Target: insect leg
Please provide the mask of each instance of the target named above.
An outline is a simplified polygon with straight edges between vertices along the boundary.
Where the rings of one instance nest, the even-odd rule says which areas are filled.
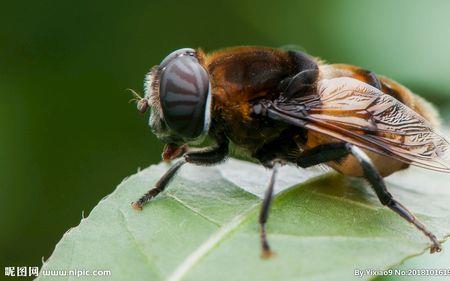
[[[350,153],[357,159],[361,166],[365,177],[369,182],[371,186],[377,195],[382,204],[385,205],[398,214],[403,218],[414,225],[418,229],[422,232],[431,240],[432,244],[430,251],[431,253],[438,252],[442,250],[440,243],[437,239],[435,235],[429,231],[425,225],[421,222],[404,206],[396,200],[393,197],[388,191],[386,187],[385,183],[383,179],[372,163],[370,159],[362,150],[355,146],[350,145]]]
[[[140,198],[136,201],[132,203],[132,207],[136,209],[141,210],[143,206],[150,200],[156,196],[164,190],[178,170],[186,163],[190,163],[198,165],[210,165],[215,164],[224,160],[228,153],[228,141],[221,141],[218,146],[215,146],[198,151],[190,152],[186,153],[183,158],[175,163],[158,181],[155,185],[155,187],[151,189]]]
[[[407,221],[411,223],[428,237],[433,242],[430,251],[431,253],[441,251],[441,246],[435,235],[428,230],[425,225],[421,222],[404,206],[392,197],[392,196],[387,189],[383,179],[372,163],[369,157],[360,149],[354,145],[343,143],[336,143],[334,144],[328,144],[320,145],[312,149],[305,151],[297,161],[298,165],[304,168],[338,159],[350,153],[355,157],[362,167],[365,178],[367,179],[377,195],[382,204],[385,205],[398,214]]]
[[[324,144],[307,151],[303,152],[301,157],[296,160],[298,165],[305,168],[311,166],[338,159],[348,154],[348,150],[345,143],[333,143],[331,144]],[[267,188],[259,216],[260,230],[260,237],[262,250],[261,257],[263,258],[267,258],[271,256],[272,252],[268,243],[265,226],[268,218],[270,205],[272,198],[275,180],[279,163],[276,160],[269,163],[274,163],[273,166],[272,175]],[[257,154],[259,159],[263,159],[262,154],[267,153],[271,151],[272,145],[268,143],[268,147]]]
[[[297,160],[297,164],[302,167],[307,167],[315,165],[334,160],[337,160],[348,154],[348,148],[345,143],[334,143],[330,144],[324,144],[304,152],[301,157]],[[267,241],[266,224],[268,218],[270,205],[273,197],[273,191],[278,168],[279,163],[275,160],[273,167],[272,173],[264,198],[261,208],[259,217],[260,231],[260,238],[262,251],[261,256],[263,258],[269,258],[273,254]]]
[[[266,229],[266,223],[268,218],[270,205],[273,197],[273,193],[275,180],[277,173],[278,167],[278,163],[275,163],[272,170],[272,174],[267,188],[265,194],[263,202],[261,207],[259,216],[260,232],[260,238],[262,250],[261,255],[262,258],[268,258],[273,255],[267,240]]]
[[[142,210],[143,205],[156,196],[165,189],[168,184],[175,174],[179,169],[183,165],[186,163],[186,159],[181,159],[174,164],[158,181],[155,185],[155,187],[151,189],[136,201],[132,203],[132,207],[135,209]]]
[[[223,140],[216,146],[215,146],[197,151],[189,152],[184,155],[184,157],[188,163],[196,164],[197,165],[206,166],[216,164],[224,160],[228,154],[228,140]]]
[[[332,161],[338,160],[345,156],[349,154],[349,149],[348,144],[344,143],[331,143],[319,145],[311,149],[304,151],[296,160],[297,165],[303,168],[307,168],[316,165]]]

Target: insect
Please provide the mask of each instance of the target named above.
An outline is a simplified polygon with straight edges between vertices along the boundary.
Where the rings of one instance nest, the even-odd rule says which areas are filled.
[[[209,166],[221,162],[228,156],[230,143],[268,168],[272,169],[272,175],[261,207],[259,219],[262,257],[269,257],[272,253],[266,235],[266,225],[278,167],[289,162],[303,168],[324,164],[345,175],[365,178],[381,202],[417,228],[431,241],[430,253],[439,252],[441,248],[440,242],[417,217],[389,193],[383,178],[395,172],[412,165],[443,172],[450,172],[450,160],[449,143],[438,131],[439,124],[436,112],[430,104],[393,80],[354,66],[342,64],[327,64],[318,59],[301,52],[262,47],[232,47],[208,54],[200,50],[186,48],[172,52],[158,65],[153,67],[145,78],[145,96],[137,99],[138,111],[144,112],[151,108],[150,126],[154,134],[166,144],[163,153],[163,159],[168,160],[179,158],[153,188],[131,205],[137,209],[142,209],[143,205],[163,191],[177,171],[186,163]],[[189,145],[201,143],[206,136],[212,139],[215,145],[194,150],[189,149]]]

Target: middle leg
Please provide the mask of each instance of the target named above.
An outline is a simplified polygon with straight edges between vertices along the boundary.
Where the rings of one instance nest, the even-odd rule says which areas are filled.
[[[274,151],[279,152],[279,147],[290,147],[288,143],[278,141],[267,144],[253,155],[256,158],[267,168],[272,168],[272,174],[267,188],[265,194],[260,211],[259,217],[261,249],[261,257],[265,259],[271,257],[273,254],[267,239],[266,225],[269,215],[270,206],[273,196],[274,187],[280,161],[277,157],[278,156]],[[348,154],[348,150],[345,143],[333,143],[331,144],[319,145],[318,147],[304,152],[301,157],[296,164],[304,168],[330,161],[336,160]],[[287,138],[282,138],[283,140],[292,138],[289,137]]]
[[[267,240],[266,229],[266,223],[268,219],[270,205],[273,197],[273,192],[279,163],[275,163],[273,166],[272,173],[268,186],[266,190],[262,205],[260,211],[259,218],[260,230],[261,250],[262,248],[261,257],[265,259],[271,257],[273,253],[270,248],[269,244]]]

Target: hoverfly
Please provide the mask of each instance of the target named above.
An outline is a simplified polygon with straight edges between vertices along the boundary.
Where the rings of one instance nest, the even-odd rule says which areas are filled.
[[[163,154],[164,161],[182,157],[161,177],[156,186],[131,205],[140,210],[145,203],[163,191],[178,169],[186,163],[201,165],[212,165],[221,162],[228,156],[230,143],[265,166],[272,169],[272,176],[265,194],[259,217],[262,257],[270,257],[271,251],[266,236],[265,226],[272,196],[278,166],[289,162],[304,168],[324,163],[346,176],[362,177],[367,180],[381,202],[413,225],[431,240],[430,253],[441,251],[441,246],[435,235],[406,208],[389,193],[383,178],[395,172],[412,165],[443,172],[450,172],[450,160],[449,143],[437,130],[439,124],[436,112],[430,104],[393,80],[354,66],[342,64],[327,64],[318,59],[301,52],[262,47],[235,47],[207,54],[200,50],[186,48],[172,52],[158,65],[153,67],[145,78],[145,96],[137,100],[139,112],[151,109],[149,124],[154,134],[166,144]],[[190,151],[188,145],[199,144],[207,136],[216,143],[212,146]]]

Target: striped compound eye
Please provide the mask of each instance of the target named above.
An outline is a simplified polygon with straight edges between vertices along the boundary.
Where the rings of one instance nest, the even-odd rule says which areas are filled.
[[[199,63],[196,57],[189,54],[185,55],[180,55],[174,58],[163,67],[160,78],[160,98],[164,119],[168,127],[177,134],[182,137],[189,139],[195,139],[208,129],[209,121],[209,105],[210,101],[209,80],[207,72]]]

